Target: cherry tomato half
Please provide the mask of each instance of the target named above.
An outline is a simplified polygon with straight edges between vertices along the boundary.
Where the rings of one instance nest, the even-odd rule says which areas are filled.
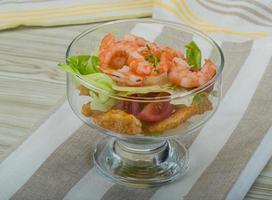
[[[168,102],[157,102],[159,103],[154,102],[146,105],[143,109],[137,116],[140,119],[147,122],[158,122],[163,120],[170,116],[173,110],[173,106]]]
[[[137,102],[131,102],[125,101],[121,101],[116,107],[119,109],[131,114],[136,115],[139,113],[140,113],[141,109],[140,104]]]

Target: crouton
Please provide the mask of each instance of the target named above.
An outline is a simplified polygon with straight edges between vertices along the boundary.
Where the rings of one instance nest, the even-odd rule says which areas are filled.
[[[144,129],[144,133],[146,133],[163,132],[163,131],[175,128],[186,121],[190,118],[195,115],[202,114],[207,111],[212,110],[212,104],[208,98],[209,97],[204,97],[200,102],[196,103],[194,103],[190,106],[180,106],[171,116],[164,120],[150,125],[145,125],[143,129]]]
[[[81,96],[90,96],[89,91],[89,89],[82,85],[80,85],[79,88],[80,93],[78,94]]]
[[[88,117],[92,116],[93,117],[102,113],[101,111],[96,110],[92,110],[91,107],[91,102],[87,102],[89,103],[83,104],[81,111],[81,112],[84,116]]]
[[[142,132],[142,125],[141,121],[134,116],[125,112],[121,110],[115,109],[113,109],[109,111],[96,116],[93,119],[94,123],[106,129],[119,133],[127,134],[132,135],[138,134]]]

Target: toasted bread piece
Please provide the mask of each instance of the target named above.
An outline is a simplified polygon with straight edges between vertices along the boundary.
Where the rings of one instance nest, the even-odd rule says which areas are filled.
[[[89,102],[85,104],[83,104],[81,111],[81,112],[84,116],[88,117],[93,115],[93,113],[90,107],[90,102]]]
[[[93,116],[93,117],[102,113],[101,111],[96,110],[92,110],[91,107],[91,102],[89,102],[85,104],[84,103],[81,109],[81,113],[85,116],[88,117]]]
[[[175,113],[174,113],[168,118],[163,120],[163,121],[153,124],[144,126],[144,133],[146,133],[163,132],[163,131],[175,128],[186,121],[190,118],[195,115],[202,114],[207,111],[212,110],[212,104],[208,98],[209,97],[204,97],[200,102],[196,103],[194,103],[190,106],[185,106],[185,105],[178,108]]]
[[[81,96],[90,96],[89,91],[89,89],[82,85],[80,85],[79,88],[80,93],[78,94]]]
[[[96,116],[93,119],[94,123],[106,129],[119,133],[134,135],[142,132],[142,125],[141,121],[136,118],[136,117],[121,110],[115,109],[113,109],[109,111]]]

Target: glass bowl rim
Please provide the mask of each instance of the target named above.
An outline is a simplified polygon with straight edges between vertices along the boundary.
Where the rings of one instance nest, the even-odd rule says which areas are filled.
[[[85,85],[97,92],[103,93],[103,94],[108,96],[108,97],[120,100],[128,101],[145,102],[160,102],[172,100],[179,98],[185,98],[192,95],[202,92],[211,87],[220,76],[223,70],[224,66],[224,56],[222,51],[220,47],[215,40],[214,40],[209,36],[201,31],[194,28],[188,25],[164,20],[152,19],[126,19],[124,20],[118,20],[112,21],[97,25],[86,30],[82,32],[73,39],[69,45],[66,51],[66,60],[70,55],[71,49],[76,42],[88,34],[100,28],[110,25],[121,23],[131,22],[148,23],[154,23],[171,26],[175,26],[183,28],[192,33],[198,35],[202,38],[206,40],[210,43],[215,46],[219,53],[220,57],[220,65],[218,66],[216,75],[210,80],[204,84],[199,87],[189,90],[185,92],[178,92],[170,95],[157,97],[136,97],[114,94],[110,94],[106,91],[100,88],[94,86],[87,82],[79,75],[74,75]]]

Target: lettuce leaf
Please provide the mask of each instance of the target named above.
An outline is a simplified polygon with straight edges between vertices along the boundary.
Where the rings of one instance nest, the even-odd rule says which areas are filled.
[[[115,93],[115,90],[111,88],[114,84],[113,80],[107,75],[100,72],[99,67],[100,62],[98,57],[94,55],[79,55],[75,56],[71,56],[66,60],[66,64],[60,63],[58,66],[65,71],[74,75],[75,80],[86,87],[90,89],[90,94],[93,99],[90,105],[91,109],[103,111],[104,112],[111,108],[115,103],[116,105],[116,100],[109,97],[109,95]],[[93,86],[102,90],[103,92],[98,93],[93,91],[93,89],[88,86],[89,84]]]
[[[186,58],[189,64],[193,66],[193,67],[200,68],[201,68],[201,51],[197,45],[194,41],[192,41],[185,46],[186,48]]]
[[[69,73],[80,75],[85,75],[95,73],[99,73],[100,71],[98,67],[99,65],[99,59],[97,56],[83,55],[80,55],[76,56],[72,56],[68,58],[67,59],[65,65],[63,62],[57,65],[65,71]]]
[[[117,102],[116,100],[100,93],[95,93],[97,92],[90,91],[90,95],[93,99],[90,105],[91,109],[95,110],[99,110],[100,111],[105,112],[112,108]]]
[[[114,91],[113,86],[115,85],[113,80],[107,75],[102,73],[93,73],[95,74],[83,75],[85,76],[80,76],[83,80],[92,85],[104,91],[105,92],[111,93],[115,93],[115,89]],[[88,85],[83,85],[86,87],[88,87]]]
[[[90,95],[93,99],[90,105],[92,110],[98,110],[104,112],[108,111],[112,106],[116,104],[117,101],[109,96],[110,95],[116,92],[116,91],[111,88],[114,84],[113,80],[107,75],[102,73],[95,73],[93,74],[92,74],[81,76],[82,79],[93,86],[102,90],[104,91],[102,92],[95,92],[92,90],[90,90]],[[85,87],[89,86],[83,83],[82,83]]]

